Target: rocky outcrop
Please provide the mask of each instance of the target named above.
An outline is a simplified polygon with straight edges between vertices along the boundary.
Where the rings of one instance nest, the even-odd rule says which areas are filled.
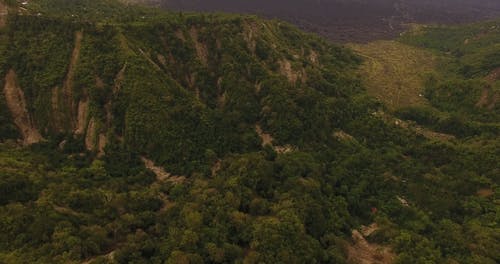
[[[94,119],[95,118],[91,118],[88,124],[86,133],[85,138],[85,143],[86,149],[90,151],[94,151],[95,150],[96,142],[96,123]]]
[[[74,131],[75,134],[80,135],[84,134],[87,122],[88,116],[89,104],[88,100],[81,100],[78,105],[78,109],[77,118],[76,128]]]
[[[3,91],[4,93],[7,105],[12,115],[15,124],[19,129],[23,138],[23,144],[28,145],[40,142],[43,139],[41,135],[38,131],[27,109],[26,99],[25,98],[24,93],[19,84],[18,86],[16,73],[11,69],[8,73],[5,78],[5,83]]]

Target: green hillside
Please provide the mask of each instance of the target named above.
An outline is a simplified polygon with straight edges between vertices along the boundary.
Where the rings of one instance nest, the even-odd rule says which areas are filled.
[[[426,104],[394,109],[385,105],[372,87],[360,73],[368,59],[282,22],[238,15],[168,13],[109,0],[96,1],[42,0],[25,4],[5,0],[0,7],[9,13],[0,29],[0,234],[0,263],[495,263],[500,261],[498,215],[499,150],[497,106],[489,96],[484,106],[472,106],[468,88],[488,82],[494,95],[499,81],[479,80],[488,74],[468,76],[456,71],[461,60],[422,81]],[[418,38],[433,38],[423,33],[404,37],[397,46],[419,45]],[[404,126],[392,114],[412,120],[420,126]],[[449,133],[447,140],[427,135],[436,131]],[[463,113],[464,118],[445,127],[446,122]],[[393,66],[390,77],[405,75]],[[478,57],[477,48],[466,53]]]
[[[424,26],[418,26],[401,37],[401,42],[429,50],[441,57],[441,61],[435,74],[428,77],[425,84],[424,95],[435,109],[405,109],[402,114],[424,124],[438,123],[434,128],[457,134],[464,137],[485,133],[498,136],[500,115],[500,65],[499,61],[500,51],[500,22],[492,21],[469,25],[452,27]]]

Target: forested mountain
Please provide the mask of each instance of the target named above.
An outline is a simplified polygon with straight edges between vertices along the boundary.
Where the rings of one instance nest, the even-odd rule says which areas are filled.
[[[498,186],[500,171],[499,110],[498,35],[498,21],[458,27],[416,27],[391,44],[395,53],[378,57],[372,46],[341,47],[281,21],[239,15],[170,13],[111,0],[45,0],[23,2],[0,1],[0,227],[0,263],[499,263]],[[391,91],[407,91],[403,75],[391,74],[390,59],[405,47],[404,53],[434,57],[407,94],[421,99],[393,102],[398,94],[379,89],[377,69],[384,69]]]

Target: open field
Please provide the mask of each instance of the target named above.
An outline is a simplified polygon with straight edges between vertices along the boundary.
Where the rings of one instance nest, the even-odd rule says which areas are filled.
[[[426,104],[427,102],[423,95],[424,86],[423,84],[426,74],[434,72],[438,60],[434,54],[425,50],[406,45],[395,41],[378,41],[367,44],[350,44],[348,45],[364,58],[365,60],[360,70],[366,88],[370,95],[375,97],[385,103],[392,110],[407,106]]]

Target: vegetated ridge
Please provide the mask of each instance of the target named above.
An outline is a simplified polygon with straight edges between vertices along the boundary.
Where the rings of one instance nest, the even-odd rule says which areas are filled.
[[[496,52],[494,22],[453,28],[419,27],[395,43],[372,44],[390,46],[386,54],[402,60],[418,55],[433,53],[437,61],[424,67],[432,72],[400,86],[422,91],[424,97],[408,108],[403,103],[385,106],[386,99],[377,95],[378,80],[368,81],[371,63],[389,64],[393,61],[373,52],[370,59],[279,21],[270,21],[251,16],[170,13],[111,1],[81,1],[41,0],[19,5],[14,1],[1,2],[9,6],[9,14],[0,35],[0,204],[0,262],[13,263],[263,263],[498,263],[498,178],[499,150],[496,63],[488,59]],[[395,83],[393,79],[406,77],[393,67],[388,69],[388,83]],[[438,69],[441,57],[455,62]],[[357,52],[370,53],[374,46],[356,48]],[[450,136],[445,138],[427,136],[439,132]],[[416,95],[413,90],[402,94]]]

